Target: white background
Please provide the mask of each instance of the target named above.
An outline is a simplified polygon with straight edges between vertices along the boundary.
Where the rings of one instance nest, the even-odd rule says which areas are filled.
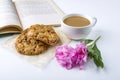
[[[105,68],[103,69],[97,69],[94,64],[92,66],[88,64],[86,68],[83,70],[76,69],[68,70],[67,70],[63,68],[57,63],[55,59],[54,59],[50,62],[46,68],[41,71],[40,70],[40,69],[35,67],[28,63],[23,61],[19,58],[17,57],[8,50],[2,47],[2,45],[7,39],[11,37],[12,36],[3,37],[1,38],[0,36],[0,80],[120,80],[120,46],[119,48],[120,42],[120,0],[54,0],[59,6],[66,14],[71,13],[76,13],[85,14],[97,17],[98,21],[96,25],[93,30],[93,34],[91,34],[91,36],[95,35],[99,36],[100,35],[102,36],[97,45],[101,51],[102,57],[103,57],[103,61],[105,65]]]

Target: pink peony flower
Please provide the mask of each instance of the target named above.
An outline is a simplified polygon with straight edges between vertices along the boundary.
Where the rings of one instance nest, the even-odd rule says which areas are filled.
[[[83,43],[79,44],[77,44],[75,49],[76,51],[77,60],[76,58],[76,64],[79,65],[79,68],[82,69],[85,62],[87,62],[87,56],[88,58],[87,52],[87,48],[85,44]]]
[[[85,44],[83,43],[76,45],[76,48],[72,48],[71,46],[65,45],[60,46],[56,47],[56,52],[55,56],[57,60],[60,64],[61,65],[67,69],[70,69],[74,67],[75,66],[79,66],[80,68],[81,69],[86,61],[87,61],[87,49]]]
[[[75,49],[67,45],[64,45],[56,47],[56,55],[55,56],[57,60],[61,65],[67,69],[71,69],[74,65],[76,59],[73,57],[75,57],[75,53],[76,53]]]

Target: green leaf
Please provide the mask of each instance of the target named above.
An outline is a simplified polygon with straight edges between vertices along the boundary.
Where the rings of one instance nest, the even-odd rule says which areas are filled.
[[[102,69],[104,66],[104,62],[103,64],[102,59],[98,58],[98,63],[101,65],[99,65]]]
[[[89,57],[93,59],[95,64],[96,64],[97,67],[99,67],[103,68],[104,67],[104,63],[102,61],[101,53],[99,49],[97,47],[96,43],[100,38],[99,36],[94,42],[87,47],[88,55]]]
[[[0,34],[0,38],[8,37],[9,36],[13,35],[13,33],[7,33],[5,34]]]
[[[88,44],[92,42],[94,40],[88,39],[87,38],[84,42],[86,43],[84,44]]]
[[[94,51],[91,46],[89,46],[87,47],[88,53],[92,53],[90,54],[94,53]]]
[[[85,42],[83,43],[88,44],[92,42],[94,40],[90,39],[80,39],[80,42]]]
[[[94,55],[95,53],[96,57],[100,57],[101,59],[101,53],[99,49],[98,50],[96,43],[93,48],[94,52]]]
[[[100,38],[102,36],[100,36],[94,41],[93,46],[97,44],[96,43]]]
[[[90,47],[87,48],[88,56],[91,58],[93,58],[93,54],[92,53],[94,52],[92,48]]]
[[[96,57],[93,57],[94,62],[98,68],[100,66],[99,62]]]
[[[104,66],[103,61],[102,63],[102,59],[94,57],[93,59],[97,67],[99,67],[103,68]]]

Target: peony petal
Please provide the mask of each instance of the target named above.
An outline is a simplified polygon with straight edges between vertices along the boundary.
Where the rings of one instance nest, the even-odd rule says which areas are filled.
[[[77,44],[75,49],[70,46],[66,45],[64,45],[56,47],[56,52],[55,56],[60,65],[66,68],[67,69],[71,69],[75,66],[77,65],[81,68],[79,69],[83,68],[84,63],[87,61],[87,49],[85,44],[83,43],[79,44]]]

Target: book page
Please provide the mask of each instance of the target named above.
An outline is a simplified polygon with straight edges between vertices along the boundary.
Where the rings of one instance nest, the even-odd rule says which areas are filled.
[[[56,24],[60,24],[60,21],[61,15],[59,14],[58,13],[55,9],[55,5],[54,8],[51,3],[47,0],[16,0],[15,2],[16,8],[20,18],[22,24],[24,28],[24,29],[34,24],[44,24],[48,25],[46,24],[51,25]]]
[[[22,26],[21,25],[19,21],[19,19],[16,12],[13,2],[10,0],[0,0],[0,34],[5,33],[13,32],[17,32],[21,30],[23,30],[18,26]]]

